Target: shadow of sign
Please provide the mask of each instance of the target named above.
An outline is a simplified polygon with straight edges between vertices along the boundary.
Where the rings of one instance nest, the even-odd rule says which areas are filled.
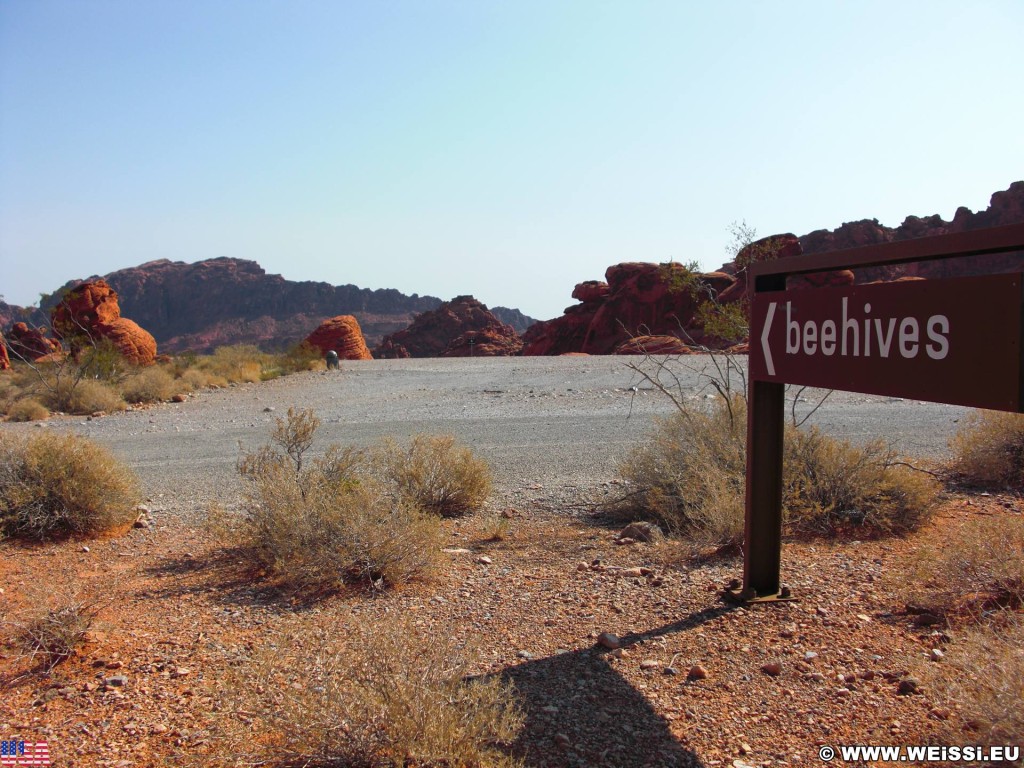
[[[531,768],[549,768],[574,766],[600,768],[666,768],[703,766],[701,759],[694,751],[683,746],[673,734],[670,723],[655,711],[642,691],[636,689],[614,669],[607,648],[595,647],[574,651],[566,651],[509,668],[501,675],[504,680],[513,684],[526,716],[525,726],[513,746],[513,753]],[[730,606],[715,606],[642,634],[629,635],[621,639],[623,648],[659,636],[691,630],[734,609]],[[685,685],[685,675],[673,678]],[[664,670],[658,669],[651,674],[661,675]]]

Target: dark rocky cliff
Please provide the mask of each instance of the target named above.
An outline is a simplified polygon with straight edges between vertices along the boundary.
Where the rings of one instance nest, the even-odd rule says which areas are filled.
[[[407,296],[394,289],[365,290],[352,285],[334,286],[324,282],[290,281],[281,276],[268,274],[254,261],[222,257],[191,264],[163,259],[111,273],[103,277],[117,293],[122,311],[154,335],[162,352],[205,351],[224,344],[254,343],[266,348],[283,348],[304,338],[326,318],[344,314],[356,316],[369,343],[377,343],[384,335],[406,327],[416,314],[435,308],[442,302],[439,298],[415,295]],[[71,287],[81,281],[72,281],[60,290]]]

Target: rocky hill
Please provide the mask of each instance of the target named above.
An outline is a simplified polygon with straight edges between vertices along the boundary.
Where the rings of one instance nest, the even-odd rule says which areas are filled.
[[[255,261],[223,257],[190,264],[162,259],[107,274],[102,278],[116,291],[121,311],[155,336],[161,352],[173,353],[188,350],[204,352],[225,344],[252,343],[266,349],[281,349],[302,340],[325,319],[347,314],[356,317],[369,346],[377,346],[385,335],[407,328],[418,314],[437,308],[442,300],[436,297],[404,294],[394,289],[369,290],[352,285],[336,286],[323,282],[285,280],[282,276],[269,274]],[[50,310],[60,294],[84,281],[72,280],[53,293],[51,299],[42,301],[41,310],[25,309],[0,301],[0,328],[9,329],[15,322],[25,321],[31,326],[47,326]],[[495,308],[494,314],[520,333],[535,321],[516,309]]]
[[[346,314],[357,317],[369,343],[377,343],[386,334],[406,327],[417,314],[437,307],[442,301],[432,296],[406,295],[394,289],[368,290],[352,285],[334,286],[324,282],[290,281],[279,275],[268,274],[256,261],[222,257],[190,264],[163,259],[110,273],[103,278],[116,291],[122,312],[154,335],[162,352],[207,351],[225,344],[252,343],[268,349],[285,347],[304,338],[326,318]],[[0,318],[6,327],[20,317],[20,308],[0,305]],[[54,293],[54,297],[83,281],[75,279]],[[47,311],[54,300],[42,304]]]

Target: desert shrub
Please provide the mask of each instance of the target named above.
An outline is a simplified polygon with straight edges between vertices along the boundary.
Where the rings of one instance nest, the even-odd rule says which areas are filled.
[[[932,664],[926,672],[926,679],[936,698],[959,706],[968,732],[955,735],[966,743],[980,743],[992,745],[1024,743],[1024,632],[1024,623],[1019,616],[1005,615],[1003,620],[965,631],[948,650],[942,665]]]
[[[276,356],[275,360],[276,366],[283,374],[326,369],[324,358],[319,348],[303,342]]]
[[[674,532],[683,533],[714,544],[736,543],[743,538],[743,497],[745,485],[745,445],[746,427],[742,409],[743,401],[737,398],[732,405],[741,412],[731,414],[727,408],[717,406],[707,410],[681,411],[661,421],[646,441],[631,452],[620,465],[619,472],[631,485],[630,496],[616,503],[616,515],[631,517],[637,515],[654,520]]]
[[[200,368],[225,379],[230,383],[251,382],[257,382],[261,380],[265,355],[256,346],[239,344],[217,348],[211,356],[200,358],[197,364]]]
[[[199,368],[191,368],[183,371],[178,379],[183,387],[190,391],[194,391],[208,387],[227,387],[228,381],[223,377]]]
[[[29,438],[0,431],[0,532],[7,535],[22,535],[38,538],[67,534],[97,534],[117,529],[135,520],[138,495],[136,479],[131,471],[105,448],[89,440],[70,434],[62,435],[46,432]]]
[[[49,671],[68,658],[83,644],[97,614],[97,609],[94,603],[77,601],[63,604],[32,617],[19,628],[14,639],[15,643],[23,649],[33,661],[39,660],[44,668]]]
[[[99,411],[111,412],[122,410],[127,406],[120,394],[112,385],[96,379],[77,379],[67,376],[57,378],[49,378],[45,386],[37,390],[40,400],[53,411],[75,414],[89,414]]]
[[[361,582],[380,587],[397,585],[430,574],[440,547],[439,522],[405,500],[386,492],[384,487],[361,471],[362,455],[333,445],[323,456],[307,460],[319,422],[311,411],[289,411],[286,418],[278,418],[270,444],[242,457],[238,471],[251,482],[240,529],[245,550],[255,562],[285,584],[299,588],[334,588],[346,583]]]
[[[474,456],[469,448],[458,444],[452,435],[433,436],[420,434],[413,437],[407,449],[393,439],[385,439],[376,453],[383,474],[396,489],[400,497],[428,512],[445,517],[459,516],[479,508],[486,502],[491,490],[490,470],[486,462]]]
[[[95,379],[116,384],[120,383],[132,371],[133,366],[121,353],[114,343],[108,339],[101,338],[93,341],[88,341],[78,348],[74,358],[65,362],[74,369],[76,378],[84,379]]]
[[[936,484],[928,475],[898,463],[895,454],[884,441],[874,441],[858,446],[826,436],[816,428],[786,430],[784,467],[784,502],[786,525],[791,533],[813,535],[848,530],[859,534],[904,534],[919,528],[929,514],[937,492]]]
[[[986,411],[971,414],[951,442],[950,446],[954,453],[953,468],[969,482],[988,486],[1024,488],[1024,414]]]
[[[164,401],[168,400],[183,390],[183,385],[161,366],[149,366],[138,371],[124,380],[121,386],[121,392],[124,399],[130,403],[148,403]]]
[[[8,421],[17,422],[34,421],[48,418],[50,414],[49,410],[37,400],[33,398],[24,398],[14,401],[7,409],[6,413]]]
[[[901,577],[907,602],[951,619],[958,615],[979,620],[995,610],[1006,608],[1020,608],[1024,603],[1024,518],[1001,515],[967,520],[957,534],[955,547],[945,540],[931,543],[919,549],[906,577]]]
[[[646,442],[632,451],[620,465],[620,475],[629,482],[630,493],[608,507],[614,517],[640,517],[657,521],[674,532],[687,535],[700,543],[720,545],[738,544],[743,540],[746,457],[746,417],[744,400],[735,397],[727,404],[719,398],[707,410],[685,409],[660,422]],[[935,485],[926,475],[898,465],[891,451],[879,442],[857,447],[830,437],[815,429],[788,428],[785,435],[783,497],[786,530],[793,535],[824,535],[852,529],[859,535],[904,533],[918,527],[927,515],[935,494]]]
[[[343,632],[309,629],[236,659],[231,680],[217,690],[225,711],[235,715],[225,719],[225,750],[233,758],[241,756],[260,764],[269,758],[286,760],[288,765],[333,766],[474,766],[478,768],[512,768],[518,764],[501,746],[514,740],[524,720],[510,687],[497,679],[470,679],[466,654],[439,636],[421,637],[408,622],[391,621],[369,624],[354,620]]]

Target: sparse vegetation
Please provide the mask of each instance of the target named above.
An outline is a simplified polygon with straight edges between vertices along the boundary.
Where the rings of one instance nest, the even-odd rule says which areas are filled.
[[[264,354],[256,347],[252,345],[233,345],[217,348],[211,356],[198,357],[195,362],[198,368],[214,376],[223,377],[226,381],[234,383],[257,382],[262,379],[264,358]]]
[[[278,419],[270,444],[242,457],[238,471],[251,482],[244,516],[240,524],[245,549],[261,567],[290,587],[331,589],[355,581],[379,588],[398,585],[430,573],[441,545],[438,521],[407,500],[390,493],[364,469],[362,455],[333,445],[325,454],[310,461],[306,457],[320,422],[311,411],[289,410],[287,417]]]
[[[7,420],[14,422],[34,421],[46,419],[50,414],[49,410],[41,403],[37,400],[31,397],[27,397],[13,402],[7,409]]]
[[[71,434],[60,435],[47,432],[30,438],[0,431],[0,534],[42,538],[70,534],[94,535],[119,529],[134,521],[138,494],[136,480],[131,471],[105,448],[89,440]]]
[[[188,389],[186,385],[175,379],[167,369],[162,366],[154,365],[139,370],[130,376],[126,377],[121,387],[122,398],[130,403],[149,403],[165,401]]]
[[[497,679],[471,679],[465,653],[438,636],[422,637],[410,623],[394,621],[367,627],[353,620],[350,626],[359,628],[340,636],[324,630],[307,630],[286,640],[238,659],[234,680],[222,688],[226,711],[236,713],[227,723],[226,748],[233,759],[242,756],[259,761],[285,758],[288,765],[333,766],[475,766],[479,768],[511,768],[519,764],[502,747],[514,739],[524,720],[508,686]]]
[[[965,522],[959,532],[955,546],[931,545],[918,551],[915,564],[907,575],[906,602],[951,619],[981,620],[1003,609],[1018,609],[1024,606],[1024,518],[998,515],[971,519]]]
[[[634,450],[620,465],[620,474],[631,484],[630,494],[614,503],[611,511],[617,516],[638,516],[658,521],[674,532],[694,538],[698,543],[717,545],[738,544],[743,538],[746,447],[745,402],[735,395],[727,402],[718,398],[708,410],[686,409],[661,422],[648,441]],[[926,519],[935,493],[934,483],[925,475],[898,465],[892,452],[880,441],[857,447],[830,437],[814,429],[791,428],[786,431],[783,500],[786,530],[792,535],[815,536],[847,531],[860,535],[902,534],[915,529]]]
[[[486,463],[474,456],[470,448],[460,445],[452,435],[435,436],[419,434],[413,437],[407,448],[392,439],[385,440],[377,453],[384,475],[396,488],[400,497],[428,512],[444,517],[460,516],[480,508],[488,498],[491,488],[490,470]]]
[[[34,662],[38,660],[46,671],[50,671],[59,664],[71,657],[84,642],[87,634],[95,619],[98,611],[95,602],[77,601],[68,602],[31,618],[19,628],[14,640]]]
[[[950,444],[954,456],[952,468],[963,477],[966,482],[984,486],[1024,489],[1024,414],[989,411],[979,411],[969,416]]]
[[[993,622],[964,633],[950,649],[944,663],[929,671],[928,677],[939,699],[958,704],[969,731],[953,735],[967,743],[982,743],[988,745],[1021,745],[1024,741],[1024,624],[1019,615],[1006,614],[1000,622]]]

